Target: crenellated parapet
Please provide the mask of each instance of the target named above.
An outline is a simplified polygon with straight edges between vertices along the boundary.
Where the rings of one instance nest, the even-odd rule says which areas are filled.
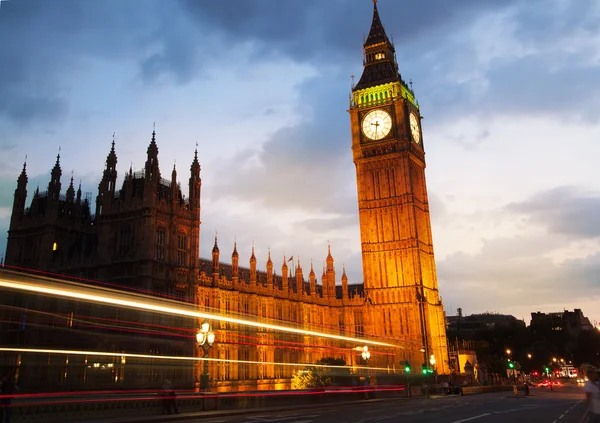
[[[269,248],[264,270],[259,270],[255,249],[253,244],[247,267],[240,266],[236,240],[234,242],[231,263],[221,263],[216,236],[211,261],[204,259],[199,259],[198,276],[198,285],[203,286],[212,286],[227,290],[270,297],[276,299],[286,299],[301,302],[338,307],[364,304],[362,285],[349,285],[344,266],[340,282],[336,280],[334,261],[329,245],[320,285],[311,262],[308,280],[304,277],[302,266],[299,258],[290,269],[289,263],[293,263],[293,257],[288,257],[284,255],[279,274],[274,271],[274,266]]]

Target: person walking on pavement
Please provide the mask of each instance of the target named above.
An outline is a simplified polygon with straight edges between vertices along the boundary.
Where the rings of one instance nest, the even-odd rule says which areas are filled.
[[[0,423],[11,423],[12,408],[11,404],[13,396],[18,392],[18,387],[14,381],[14,377],[12,375],[7,377],[3,377],[0,383]]]
[[[167,414],[171,414],[171,408],[175,414],[179,414],[179,412],[177,404],[175,391],[172,388],[170,380],[165,380],[163,387],[163,406],[164,410]]]
[[[586,415],[582,421],[589,423],[600,423],[600,381],[599,372],[596,370],[588,369],[587,374],[588,380],[583,387],[586,395],[587,409]]]

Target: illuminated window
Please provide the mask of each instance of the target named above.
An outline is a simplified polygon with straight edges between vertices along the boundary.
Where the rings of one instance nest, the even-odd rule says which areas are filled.
[[[57,244],[55,241],[53,244],[52,251],[57,251]]]
[[[385,59],[385,54],[383,53],[379,53],[375,54],[375,60],[380,60]]]
[[[155,253],[155,260],[161,262],[165,261],[164,260],[165,254],[164,255],[165,249],[165,229],[163,228],[158,228],[156,232]]]

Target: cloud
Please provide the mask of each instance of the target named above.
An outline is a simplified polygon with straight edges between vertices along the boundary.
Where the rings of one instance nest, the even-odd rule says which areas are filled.
[[[71,110],[74,76],[88,72],[99,62],[107,61],[139,63],[141,73],[149,79],[157,78],[159,74],[173,72],[173,67],[177,68],[178,83],[186,81],[194,71],[196,55],[181,53],[191,48],[194,38],[185,32],[189,30],[173,7],[168,7],[165,2],[150,0],[134,0],[126,2],[83,2],[76,0],[63,0],[59,2],[49,2],[37,0],[21,0],[4,2],[0,16],[0,38],[12,41],[0,44],[0,56],[11,65],[0,68],[0,116],[17,125],[51,121],[64,118]],[[110,84],[115,75],[105,74],[103,84]]]
[[[237,0],[228,3],[181,0],[182,4],[201,25],[206,25],[221,33],[234,43],[243,40],[251,39],[261,44],[260,54],[282,54],[300,61],[309,60],[332,63],[341,59],[347,60],[360,54],[360,33],[354,29],[362,27],[362,32],[368,32],[372,15],[372,3],[358,0],[333,0],[325,2],[314,0],[290,0],[283,2],[275,2],[268,0],[257,0],[253,1]],[[391,1],[379,3],[379,9],[389,36],[393,35],[402,43],[422,36],[451,24],[456,25],[483,11],[502,5],[511,4],[503,1],[472,2],[467,0],[455,1],[451,4],[442,0],[425,0],[407,5]],[[392,16],[404,16],[404,19],[391,19]]]
[[[594,1],[583,1],[575,8],[565,8],[562,1],[546,2],[542,8],[539,1],[517,3],[478,14],[436,46],[431,43],[424,45],[427,50],[415,66],[424,70],[418,81],[421,105],[440,123],[465,113],[481,115],[489,119],[500,113],[517,116],[534,114],[575,118],[596,122],[598,118],[600,82],[597,77],[600,65],[600,50],[598,46],[597,23],[600,18],[600,10]],[[418,58],[418,50],[410,48],[409,53]]]
[[[271,209],[301,208],[307,212],[316,211],[344,214],[355,213],[356,203],[355,179],[350,148],[350,137],[347,114],[344,110],[347,106],[343,100],[348,94],[338,85],[328,83],[340,77],[336,68],[305,82],[298,88],[300,95],[298,112],[302,117],[300,123],[282,128],[274,133],[258,147],[243,150],[231,158],[224,159],[215,167],[227,170],[207,189],[210,197],[228,196],[236,201],[250,201]]]
[[[571,238],[593,238],[600,237],[600,194],[587,192],[575,187],[558,187],[541,193],[526,201],[508,204],[506,210],[529,217],[529,222],[533,225],[542,225],[547,228],[550,233],[566,235]]]
[[[456,251],[436,260],[440,289],[445,298],[446,305],[469,304],[474,311],[499,310],[509,310],[513,307],[523,310],[529,305],[531,311],[538,309],[546,310],[555,305],[576,307],[581,297],[591,298],[600,297],[600,238],[598,215],[600,202],[600,196],[572,187],[564,187],[541,192],[519,203],[512,203],[486,213],[504,221],[513,221],[516,227],[524,217],[527,222],[521,231],[512,236],[500,236],[481,240],[481,248],[475,252]],[[578,257],[565,258],[565,247],[572,253],[577,243],[583,242],[587,238],[596,238],[595,242],[585,242]],[[453,217],[445,222],[449,225],[456,224],[459,220]]]

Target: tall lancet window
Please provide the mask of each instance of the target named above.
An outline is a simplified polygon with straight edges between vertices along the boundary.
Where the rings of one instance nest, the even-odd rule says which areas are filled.
[[[155,251],[155,260],[160,262],[164,262],[165,256],[165,228],[159,228],[156,230]]]
[[[187,238],[184,233],[180,233],[178,236],[177,251],[177,265],[181,267],[187,266],[186,265],[186,258],[187,242]]]

